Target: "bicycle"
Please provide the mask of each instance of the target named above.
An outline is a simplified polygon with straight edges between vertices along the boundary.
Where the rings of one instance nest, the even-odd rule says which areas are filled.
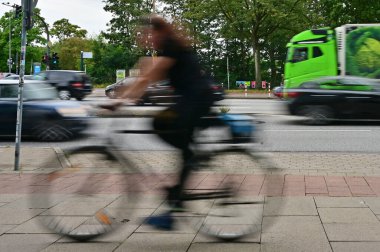
[[[112,134],[105,134],[101,139],[102,144],[79,147],[68,151],[60,157],[61,167],[49,173],[37,177],[34,185],[40,186],[38,201],[32,203],[33,207],[45,206],[46,210],[38,216],[43,225],[56,233],[78,240],[89,240],[114,230],[131,221],[138,208],[138,202],[141,197],[153,192],[169,182],[173,182],[175,176],[171,173],[159,173],[142,162],[135,152],[122,150],[116,146],[121,134],[158,134],[155,130],[124,130],[112,130]],[[196,157],[197,165],[189,180],[183,198],[186,207],[180,211],[173,211],[173,215],[178,219],[188,221],[196,232],[224,240],[236,240],[261,230],[265,199],[259,192],[268,191],[270,184],[265,181],[265,174],[276,172],[276,168],[267,156],[258,154],[254,148],[261,145],[255,132],[261,123],[250,116],[238,116],[241,120],[229,121],[219,115],[211,115],[202,119],[194,135],[193,149]],[[236,173],[236,168],[242,168],[242,164],[247,166],[243,172],[253,168],[258,175],[248,176]],[[253,186],[258,190],[257,195],[249,195]],[[167,211],[163,204],[158,208],[163,211]],[[54,163],[55,157],[47,163]],[[89,159],[92,167],[88,167]],[[111,128],[116,126],[110,123]]]

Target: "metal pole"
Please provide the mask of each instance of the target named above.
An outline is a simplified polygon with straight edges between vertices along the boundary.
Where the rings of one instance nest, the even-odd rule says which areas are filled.
[[[84,62],[83,55],[83,51],[81,51],[81,55],[80,70],[83,71],[84,71]]]
[[[8,57],[9,61],[8,59],[9,67],[9,73],[11,73],[12,69],[11,54],[11,37],[12,39],[11,32],[11,15],[9,15],[9,59]]]
[[[26,45],[26,24],[27,20],[26,11],[26,6],[25,1],[22,2],[23,10],[23,19],[22,28],[21,43],[20,74],[19,81],[18,96],[17,111],[16,134],[15,159],[14,170],[17,171],[19,170],[20,154],[21,135],[22,123],[23,93],[24,79],[25,67]]]
[[[153,12],[155,15],[156,11],[156,0],[153,0]]]

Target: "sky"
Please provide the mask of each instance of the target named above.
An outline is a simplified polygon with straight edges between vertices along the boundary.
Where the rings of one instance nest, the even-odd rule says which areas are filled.
[[[101,0],[38,0],[37,8],[41,9],[41,15],[51,27],[54,22],[60,19],[64,18],[68,19],[71,24],[77,25],[83,29],[87,30],[89,36],[100,34],[100,31],[108,29],[106,25],[111,18],[111,14],[103,10],[104,4]],[[10,10],[10,8],[0,4],[0,17],[6,12]],[[0,3],[7,2],[11,4],[17,4],[21,5],[21,0],[1,0]]]

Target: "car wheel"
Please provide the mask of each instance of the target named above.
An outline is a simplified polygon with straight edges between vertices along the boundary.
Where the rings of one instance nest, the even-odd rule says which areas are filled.
[[[334,116],[333,112],[331,108],[327,106],[321,106],[314,105],[310,106],[304,106],[300,109],[298,114],[306,117],[304,123],[310,125],[325,125],[330,123]]]
[[[106,96],[112,99],[115,99],[116,97],[116,92],[114,90],[110,90],[106,92]]]
[[[34,129],[33,134],[38,140],[43,141],[63,141],[71,139],[73,137],[73,133],[65,128],[57,124],[53,123],[45,123],[40,125]]]
[[[76,100],[81,101],[84,99],[84,96],[80,96],[82,97],[76,97]]]
[[[71,96],[70,92],[67,90],[59,90],[58,95],[58,97],[62,100],[70,100]]]

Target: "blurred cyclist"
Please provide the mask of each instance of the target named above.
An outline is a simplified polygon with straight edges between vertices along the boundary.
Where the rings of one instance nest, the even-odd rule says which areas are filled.
[[[141,75],[137,80],[135,84],[127,89],[122,96],[124,98],[137,99],[141,97],[144,93],[149,84],[163,80],[169,80],[170,85],[174,87],[176,93],[179,97],[172,106],[157,115],[154,119],[153,127],[160,132],[166,132],[159,135],[162,139],[181,150],[182,154],[182,164],[177,185],[171,188],[167,188],[168,192],[167,198],[170,206],[173,210],[182,208],[182,200],[184,185],[191,171],[195,164],[192,152],[190,146],[194,129],[201,117],[208,114],[213,102],[211,88],[209,82],[204,74],[202,74],[201,68],[196,55],[193,51],[188,39],[179,32],[169,23],[161,17],[154,15],[143,19],[142,30],[139,39],[140,46],[152,46],[154,50],[158,52],[157,56],[150,61],[146,58],[140,59]],[[168,229],[172,229],[173,219],[170,212],[165,214],[148,218],[146,222],[151,225],[157,228]]]

